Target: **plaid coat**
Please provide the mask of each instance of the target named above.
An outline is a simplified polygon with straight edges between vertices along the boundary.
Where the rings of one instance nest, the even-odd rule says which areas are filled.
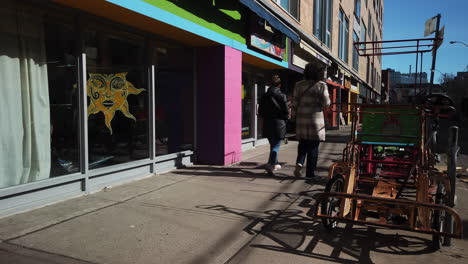
[[[327,85],[321,81],[317,82],[309,80],[304,80],[296,83],[293,95],[293,106],[292,106],[296,119],[296,135],[297,139],[314,140],[325,141],[325,124],[323,112],[323,109],[329,106],[330,102]]]

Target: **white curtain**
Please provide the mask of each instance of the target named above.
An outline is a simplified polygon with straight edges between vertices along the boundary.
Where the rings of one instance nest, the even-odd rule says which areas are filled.
[[[2,1],[0,8],[0,188],[26,183],[49,178],[51,161],[49,100],[43,24],[40,12],[30,12],[16,6],[12,0]]]

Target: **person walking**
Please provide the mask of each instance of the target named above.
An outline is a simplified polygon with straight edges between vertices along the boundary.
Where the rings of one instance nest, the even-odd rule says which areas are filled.
[[[324,81],[325,67],[323,67],[308,63],[305,68],[304,74],[305,80],[300,81],[295,84],[295,88],[293,94],[293,110],[296,120],[296,137],[299,141],[298,150],[294,175],[298,177],[302,176],[302,171],[307,158],[306,177],[311,178],[315,176],[315,170],[317,165],[318,153],[320,142],[325,140],[325,124],[323,110],[329,106],[330,102],[327,85]]]
[[[259,114],[263,119],[263,137],[268,139],[270,146],[270,152],[267,164],[265,166],[265,170],[272,175],[276,170],[282,169],[278,162],[278,153],[280,148],[281,142],[285,137],[286,133],[286,123],[289,114],[286,95],[281,92],[281,80],[278,74],[272,75],[271,86],[261,99],[259,107]]]

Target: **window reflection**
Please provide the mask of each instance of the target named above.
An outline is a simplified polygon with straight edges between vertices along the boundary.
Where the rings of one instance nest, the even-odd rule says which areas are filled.
[[[51,121],[51,176],[56,176],[79,172],[80,170],[80,164],[78,126],[78,89],[76,85],[77,81],[77,68],[75,52],[76,42],[75,33],[72,25],[54,22],[55,18],[48,18],[45,23],[45,37],[47,60],[47,66],[49,85],[50,111]]]

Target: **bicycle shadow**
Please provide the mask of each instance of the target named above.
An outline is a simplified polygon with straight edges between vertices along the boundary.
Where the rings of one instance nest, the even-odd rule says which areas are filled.
[[[283,210],[252,211],[226,207],[222,205],[201,205],[196,208],[208,210],[220,211],[242,217],[251,221],[242,231],[252,235],[257,235],[267,239],[254,239],[247,250],[262,249],[308,257],[319,260],[324,260],[339,263],[374,263],[371,258],[372,252],[394,255],[418,255],[432,252],[431,241],[417,236],[396,234],[397,233],[386,234],[381,231],[390,229],[363,226],[350,224],[341,225],[332,233],[326,230],[318,220],[305,216],[302,210],[291,209]]]

